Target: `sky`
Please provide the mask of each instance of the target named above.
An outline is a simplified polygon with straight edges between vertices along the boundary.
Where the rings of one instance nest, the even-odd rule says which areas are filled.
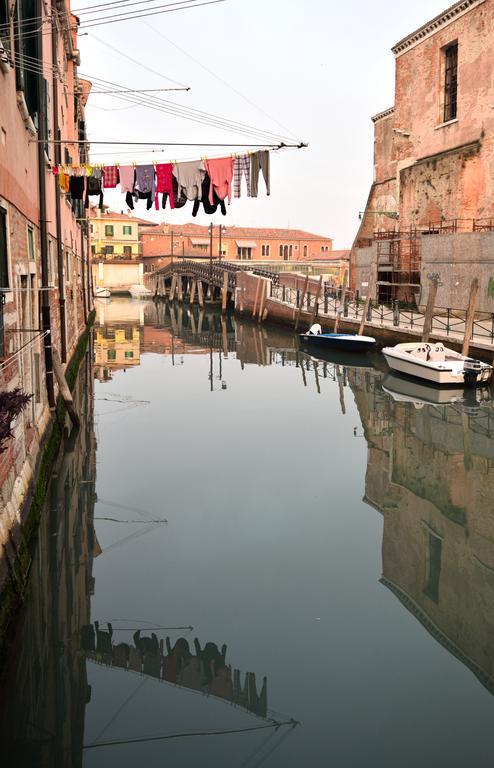
[[[196,122],[104,94],[91,95],[85,116],[90,141],[150,142],[266,144],[265,131],[274,134],[274,144],[282,137],[308,143],[310,147],[271,153],[271,194],[268,198],[261,178],[259,198],[233,200],[226,217],[216,214],[212,222],[232,226],[298,228],[334,238],[334,248],[350,248],[358,226],[358,212],[364,208],[373,176],[373,115],[394,105],[394,58],[390,49],[396,42],[448,7],[446,0],[417,0],[412,4],[398,5],[395,0],[347,0],[338,4],[330,0],[227,0],[210,5],[88,28],[80,28],[81,77],[99,78],[127,89],[156,89],[188,86],[191,91],[157,92],[150,96],[240,123],[239,133]],[[145,163],[223,156],[235,152],[235,148],[176,147],[152,152],[153,147],[92,144],[92,162]],[[134,209],[138,217],[180,224],[192,221],[192,203],[179,211],[147,211],[142,201]],[[87,23],[103,14],[82,12],[96,3],[74,0],[73,9]],[[117,191],[106,193],[105,201],[114,211],[126,210],[124,197]],[[156,0],[131,7],[134,14],[172,1]],[[261,138],[244,132],[246,124],[264,133]],[[200,213],[194,221],[208,225],[212,218]],[[114,3],[111,8],[118,13],[127,6]]]

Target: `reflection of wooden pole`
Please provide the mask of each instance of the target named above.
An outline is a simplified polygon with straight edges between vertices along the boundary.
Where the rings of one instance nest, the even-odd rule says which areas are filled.
[[[314,309],[312,314],[310,324],[311,328],[317,316],[318,310],[318,304],[322,288],[323,280],[323,276],[321,275],[317,289],[315,299]]]
[[[473,333],[473,329],[477,299],[479,287],[479,283],[478,278],[474,278],[471,285],[469,301],[465,323],[465,332],[463,344],[462,354],[468,356],[470,345]]]
[[[318,394],[321,394],[321,390],[320,385],[318,367],[318,365],[315,361],[314,365],[314,369],[316,384]]]
[[[55,347],[52,348],[53,364],[53,368],[58,384],[61,396],[64,402],[73,425],[77,428],[80,424],[80,421],[74,406],[72,394],[68,385],[58,351]]]
[[[228,359],[228,347],[227,326],[226,321],[224,317],[221,317],[222,336],[223,348],[223,354],[225,359]]]
[[[343,415],[346,415],[346,409],[344,395],[343,378],[339,366],[336,366],[336,372],[339,388],[339,395],[341,410]]]
[[[228,282],[229,276],[227,271],[225,271],[223,277],[222,301],[222,313],[225,313],[227,305],[228,289]]]
[[[181,302],[183,301],[183,279],[181,275],[179,275],[177,279],[178,293],[178,301]]]
[[[470,420],[468,414],[462,412],[463,436],[464,460],[464,467],[467,471],[471,470],[473,465],[472,456],[471,440],[470,429]]]
[[[255,297],[253,310],[252,314],[252,318],[254,319],[256,315],[257,307],[261,285],[261,278],[258,278]]]
[[[300,319],[303,306],[307,292],[309,280],[309,276],[307,274],[305,281],[304,286],[301,297],[300,303],[298,309],[296,321],[294,330],[297,331],[299,326]]]
[[[429,293],[426,309],[422,337],[422,342],[428,342],[432,329],[433,313],[436,301],[438,286],[438,280],[432,280],[430,284]]]
[[[203,308],[204,306],[203,287],[201,279],[197,284],[198,294],[198,299],[200,307]]]
[[[193,305],[195,300],[196,293],[197,287],[197,281],[193,280],[191,288],[190,297],[190,304]]]

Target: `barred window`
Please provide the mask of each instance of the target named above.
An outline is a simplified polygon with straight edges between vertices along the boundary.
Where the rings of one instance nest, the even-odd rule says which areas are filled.
[[[444,100],[444,123],[457,118],[457,100],[458,78],[458,43],[454,43],[445,48],[445,77]]]

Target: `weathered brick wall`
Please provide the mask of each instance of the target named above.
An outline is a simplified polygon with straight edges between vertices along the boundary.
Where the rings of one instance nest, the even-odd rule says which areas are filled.
[[[429,290],[429,281],[427,277],[430,273],[439,273],[441,284],[438,289],[436,306],[465,309],[468,304],[471,283],[474,278],[479,278],[478,311],[494,313],[494,232],[477,232],[422,237],[422,267],[421,274],[422,290],[421,303],[426,304]]]

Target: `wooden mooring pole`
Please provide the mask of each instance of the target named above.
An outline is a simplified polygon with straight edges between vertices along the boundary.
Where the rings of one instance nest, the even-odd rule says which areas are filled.
[[[335,334],[338,333],[338,328],[343,306],[345,302],[348,283],[348,271],[346,271],[345,274],[342,288],[341,301],[337,311],[335,322],[334,331]]]
[[[471,284],[469,302],[465,322],[465,332],[462,351],[463,355],[468,356],[473,332],[477,300],[479,288],[479,279],[475,277]]]
[[[305,281],[298,309],[294,330],[297,331],[299,326],[300,319],[303,306],[307,292],[309,280],[309,276],[307,274]]]
[[[435,279],[430,282],[429,294],[425,313],[422,337],[422,342],[428,342],[432,331],[433,313],[436,301],[438,286],[439,285],[438,280]]]
[[[311,328],[314,323],[318,313],[318,305],[322,288],[323,281],[323,277],[321,274],[318,286],[316,292],[314,308],[312,314],[310,324]]]
[[[375,289],[375,279],[370,279],[367,291],[367,295],[365,301],[363,312],[359,328],[358,335],[363,336],[366,323],[370,305],[372,300],[372,295]]]
[[[258,306],[259,294],[261,287],[261,278],[258,278],[257,283],[255,297],[253,310],[252,315],[252,319],[254,319],[256,315],[257,307]]]

